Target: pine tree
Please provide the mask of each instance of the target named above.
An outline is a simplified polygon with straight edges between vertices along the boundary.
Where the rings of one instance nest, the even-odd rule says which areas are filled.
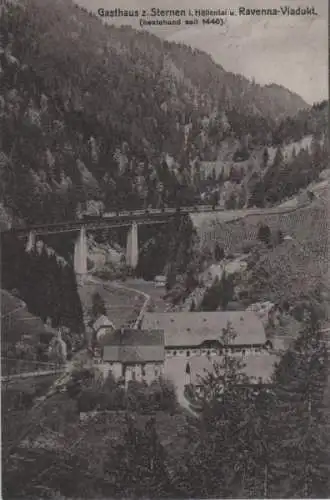
[[[220,288],[220,303],[222,310],[226,310],[228,304],[233,298],[234,293],[234,289],[232,277],[227,275],[225,271],[223,271],[220,282],[219,286]]]
[[[101,295],[98,292],[93,295],[92,300],[92,316],[96,319],[101,315],[106,315],[106,309],[104,300]]]
[[[211,178],[212,182],[215,182],[216,180],[216,171],[214,167],[212,169]]]
[[[237,207],[237,200],[236,196],[234,192],[232,192],[229,197],[225,202],[225,209],[228,210],[235,210]]]
[[[167,273],[166,280],[166,290],[168,291],[172,289],[176,282],[176,272],[174,268],[174,266],[171,266],[168,271]]]
[[[229,324],[224,330],[219,340],[224,347],[222,357],[213,364],[213,369],[201,377],[199,398],[202,408],[200,421],[196,426],[194,438],[192,447],[186,465],[186,475],[183,479],[186,493],[191,497],[210,498],[262,497],[267,489],[268,473],[268,452],[265,431],[269,417],[271,405],[268,394],[264,388],[251,385],[251,381],[244,373],[244,363],[240,357],[231,352],[228,348],[234,341],[236,335]]]
[[[140,498],[144,497],[153,498],[163,498],[169,496],[170,488],[170,482],[165,464],[165,454],[164,449],[159,440],[156,429],[156,422],[154,416],[149,420],[144,429],[137,427],[134,417],[127,417],[127,428],[124,439],[124,447],[118,459],[118,467],[121,472],[120,477],[117,482],[117,487],[122,498],[127,497],[131,497]]]
[[[327,497],[328,493],[329,461],[329,440],[327,435],[326,416],[324,405],[324,393],[327,380],[327,355],[319,323],[312,310],[305,319],[306,325],[291,350],[285,355],[276,372],[275,377],[276,410],[273,417],[273,427],[278,430],[274,436],[274,453],[273,457],[274,471],[271,488],[271,496],[308,498],[312,497],[317,498]]]
[[[82,306],[81,305],[76,278],[74,271],[69,265],[63,266],[59,263],[58,265],[61,270],[61,287],[63,294],[64,300],[62,304],[61,319],[61,323],[76,332],[81,332],[82,328],[83,320]]]
[[[220,304],[222,310],[226,310],[229,302],[233,299],[234,291],[234,287],[232,277],[227,275],[224,270],[222,274],[220,281],[217,276],[212,285],[206,292],[203,298],[201,305],[201,310],[208,311],[216,311]]]
[[[267,168],[269,159],[269,154],[268,149],[269,148],[265,147],[263,152],[262,167],[263,169]]]
[[[264,207],[265,205],[265,188],[264,183],[261,179],[260,181],[257,181],[252,190],[250,198],[248,203],[249,207],[254,207],[252,206],[260,207]]]
[[[217,262],[218,262],[224,259],[225,257],[225,253],[223,247],[219,247],[221,246],[217,243],[215,244],[214,253],[214,257]]]
[[[216,279],[210,288],[206,290],[200,307],[202,311],[214,311],[218,309],[220,298],[220,286],[218,280]]]
[[[273,166],[281,166],[283,162],[283,152],[281,147],[278,147],[276,151],[273,163]]]
[[[267,245],[269,245],[271,241],[271,231],[268,225],[264,224],[263,224],[259,227],[258,231],[257,238],[261,241]]]
[[[284,236],[282,231],[280,230],[278,230],[276,234],[276,238],[277,244],[282,244],[284,241]]]
[[[38,316],[45,322],[47,318],[51,318],[53,326],[64,325],[78,332],[82,330],[82,311],[74,270],[68,265],[63,266],[57,259],[55,254],[49,255],[45,245],[39,253],[34,249],[27,253],[22,243],[15,238],[9,238],[3,246],[3,254],[5,264],[3,274],[3,286],[9,290],[16,289],[20,297],[25,301],[30,312]]]

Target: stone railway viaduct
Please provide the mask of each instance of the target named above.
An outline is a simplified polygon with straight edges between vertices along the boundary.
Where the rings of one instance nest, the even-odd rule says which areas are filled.
[[[275,207],[267,209],[258,209],[254,208],[237,210],[225,210],[219,207],[207,206],[182,207],[178,209],[152,209],[107,213],[97,216],[86,215],[80,220],[62,222],[21,227],[14,227],[1,233],[4,236],[11,233],[27,239],[26,249],[34,248],[38,237],[51,234],[70,233],[77,233],[74,248],[74,268],[78,278],[82,281],[87,272],[87,233],[112,228],[127,227],[126,260],[127,264],[134,269],[137,265],[139,252],[138,227],[144,225],[166,224],[175,218],[189,216],[195,225],[199,224],[198,217],[202,217],[208,224],[203,236],[204,241],[216,241],[229,231],[234,239],[242,241],[242,231],[233,230],[233,225],[228,223],[234,223],[238,221],[241,226],[246,221],[254,221],[255,229],[253,233],[257,231],[257,225],[262,220],[270,219],[278,222],[292,214],[296,217],[300,217],[306,207],[309,211],[310,204],[305,205],[293,208],[281,207]],[[247,237],[255,237],[255,234],[247,235]],[[213,217],[214,222],[209,225]],[[219,233],[219,226],[222,227]]]

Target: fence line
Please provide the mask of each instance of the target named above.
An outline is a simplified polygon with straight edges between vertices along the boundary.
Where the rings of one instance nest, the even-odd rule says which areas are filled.
[[[18,373],[13,375],[1,376],[1,381],[2,383],[7,382],[18,379],[22,379],[36,377],[40,377],[50,375],[54,375],[63,373],[65,371],[65,367],[61,367],[63,368],[55,368],[51,370],[42,370],[34,372],[26,372]]]
[[[41,362],[33,360],[26,360],[22,359],[10,358],[1,357],[1,368],[5,373],[1,377],[1,381],[7,381],[13,379],[26,378],[32,376],[39,376],[49,374],[62,372],[65,368],[65,365],[59,363],[49,362]],[[9,365],[12,363],[12,366]]]

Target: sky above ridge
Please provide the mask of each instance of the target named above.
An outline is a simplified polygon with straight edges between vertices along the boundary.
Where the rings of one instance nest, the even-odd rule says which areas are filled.
[[[209,53],[215,61],[223,66],[225,70],[241,74],[262,84],[275,83],[282,85],[303,97],[309,104],[328,98],[328,0],[314,0],[314,3],[296,0],[252,0],[248,1],[242,0],[240,4],[235,4],[230,0],[191,0],[162,0],[161,4],[148,0],[128,0],[116,3],[115,0],[73,0],[78,4],[96,13],[100,9],[112,10],[116,8],[125,9],[149,9],[153,7],[165,9],[220,9],[245,7],[246,8],[278,8],[287,6],[291,8],[314,6],[318,16],[259,16],[241,15],[226,17],[223,28],[216,25],[203,25],[200,18],[199,24],[194,26],[161,26],[145,28],[154,34],[173,42],[182,42]],[[139,17],[126,17],[124,18],[107,18],[108,22],[118,25],[123,24],[130,24],[133,28],[140,29]]]

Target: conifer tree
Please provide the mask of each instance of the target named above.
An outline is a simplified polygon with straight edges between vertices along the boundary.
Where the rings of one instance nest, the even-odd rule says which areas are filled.
[[[92,300],[92,316],[96,319],[101,315],[106,315],[106,308],[104,300],[101,295],[98,292],[93,295]]]
[[[119,463],[120,475],[117,482],[121,497],[130,497],[141,498],[146,495],[149,498],[163,498],[169,496],[170,486],[170,482],[165,464],[165,453],[157,435],[155,418],[153,417],[147,422],[144,430],[137,426],[133,418],[127,417],[127,428],[124,440],[124,447],[118,457]]]
[[[269,154],[268,149],[269,148],[265,147],[263,152],[262,163],[262,167],[263,169],[267,168],[269,159]]]
[[[45,245],[40,252],[33,249],[27,253],[22,243],[15,238],[9,238],[2,244],[4,260],[3,287],[11,291],[14,287],[18,292],[20,297],[25,301],[30,312],[38,316],[45,322],[47,318],[51,318],[53,326],[64,325],[77,332],[81,331],[82,325],[82,311],[74,270],[68,265],[63,266],[54,254],[49,255]]]
[[[224,259],[225,255],[225,253],[223,247],[220,246],[219,243],[217,243],[215,244],[214,253],[214,257],[217,262],[218,262]]]
[[[245,365],[241,358],[230,351],[229,347],[233,344],[236,334],[229,324],[220,337],[220,341],[223,345],[223,353],[219,361],[213,363],[213,369],[201,377],[199,398],[202,408],[200,421],[196,427],[196,433],[193,446],[186,465],[186,477],[183,481],[188,495],[201,498],[210,497],[224,498],[251,497],[263,497],[267,487],[267,477],[268,451],[265,433],[269,416],[267,409],[269,396],[265,388],[254,386],[244,372]]]
[[[258,239],[267,245],[269,245],[271,240],[271,231],[268,225],[264,224],[262,224],[259,228],[257,236]]]
[[[329,441],[326,424],[325,397],[325,389],[327,381],[327,355],[318,320],[313,310],[305,318],[306,325],[293,346],[285,355],[276,372],[275,377],[276,410],[273,417],[273,427],[278,429],[273,435],[275,439],[273,443],[274,454],[273,458],[274,472],[272,483],[271,495],[284,497],[317,498],[327,497],[329,484]]]

